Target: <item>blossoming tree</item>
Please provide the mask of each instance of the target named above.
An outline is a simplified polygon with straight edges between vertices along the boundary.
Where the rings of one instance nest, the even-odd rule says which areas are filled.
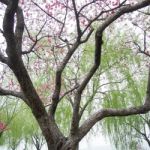
[[[22,99],[30,108],[41,129],[49,150],[74,150],[78,148],[78,145],[81,140],[90,130],[96,123],[107,117],[120,116],[125,116],[145,113],[150,110],[150,73],[148,78],[145,102],[143,105],[120,109],[104,108],[100,107],[96,112],[82,120],[82,116],[87,107],[90,103],[83,101],[83,97],[85,97],[87,86],[101,65],[103,39],[103,35],[107,27],[109,27],[112,23],[118,19],[125,19],[122,16],[150,5],[150,0],[143,0],[139,2],[128,0],[121,1],[119,0],[86,0],[80,1],[70,0],[59,0],[47,1],[49,0],[37,1],[29,0],[25,1],[11,0],[0,0],[0,6],[2,11],[3,25],[1,31],[1,39],[2,37],[0,59],[2,68],[1,79],[0,95],[5,96],[10,95]],[[95,43],[94,48],[94,58],[88,58],[93,61],[91,68],[86,69],[86,72],[80,74],[80,64],[73,61],[76,60],[80,62],[84,44],[87,43],[90,38],[94,33],[94,38],[91,40]],[[56,113],[59,105],[62,101],[66,101],[69,105],[71,109],[69,128],[67,136],[60,130],[60,126],[58,122],[56,122]],[[35,80],[46,74],[50,76],[39,86],[36,85]],[[67,96],[70,95],[70,99],[67,101]],[[63,110],[60,114],[65,116]],[[8,72],[9,80],[6,78]],[[70,71],[70,76],[66,73]]]

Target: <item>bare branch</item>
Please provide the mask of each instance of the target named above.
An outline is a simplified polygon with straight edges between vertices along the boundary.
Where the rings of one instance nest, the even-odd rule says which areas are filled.
[[[41,33],[43,29],[46,24],[47,21],[47,19],[41,27],[37,34],[36,33],[35,39],[32,38],[30,33],[26,25],[25,24],[25,28],[30,39],[34,42],[29,49],[30,50],[24,51],[22,51],[23,56],[24,54],[28,54],[34,51],[34,49],[38,42],[44,38],[49,37],[47,36],[43,36],[39,38],[38,37],[40,33]]]
[[[86,135],[89,131],[96,123],[104,118],[108,117],[117,116],[121,117],[122,116],[127,116],[131,115],[142,114],[146,113],[150,110],[150,106],[148,105],[149,106],[145,105],[144,105],[137,107],[133,107],[126,109],[102,109],[96,113],[89,117],[89,119],[84,122],[79,129],[80,134],[79,139]]]
[[[55,88],[52,100],[52,104],[49,110],[49,113],[53,115],[52,116],[54,115],[57,105],[59,101],[59,96],[61,88],[61,79],[62,73],[66,65],[75,51],[81,43],[79,38],[78,40],[77,38],[77,40],[73,46],[68,52],[66,56],[59,67],[58,68],[56,72],[55,87]],[[90,80],[94,73],[97,69],[99,65],[98,66],[96,65],[97,66],[94,65],[90,72],[91,72],[91,73],[87,75],[87,79],[85,80]],[[95,55],[95,60],[98,62],[100,58],[99,59],[101,52],[98,52],[101,50],[98,50],[101,45],[99,46],[98,42],[97,45],[98,45]],[[92,33],[93,31],[91,30],[85,39],[85,40],[82,41],[82,43],[87,41]],[[85,88],[83,87],[87,85],[86,81],[82,81],[85,82],[80,87],[80,91],[81,91]],[[102,34],[100,37],[98,34],[96,41],[100,42],[100,38],[102,38]],[[77,13],[77,11],[78,10],[73,10],[76,12],[74,13]],[[76,16],[77,18],[78,16],[78,14],[76,14]],[[75,9],[75,5],[74,3],[74,8]],[[82,33],[83,34],[79,37],[82,38],[80,37],[84,34]],[[82,90],[81,89],[82,87]]]
[[[7,43],[7,47],[6,52],[8,56],[9,62],[9,66],[15,75],[25,96],[26,97],[28,102],[28,106],[31,108],[34,115],[36,119],[39,124],[47,142],[47,143],[52,144],[55,142],[53,141],[59,141],[59,139],[64,137],[61,132],[58,128],[56,124],[52,118],[51,121],[40,98],[35,89],[28,73],[25,67],[22,59],[17,50],[16,42],[14,33],[13,28],[14,30],[14,16],[17,10],[18,4],[18,0],[14,0],[12,1],[8,1],[10,2],[7,6],[5,13],[3,24],[4,35]],[[43,123],[45,124],[43,128]],[[55,131],[56,133],[52,132]]]
[[[150,15],[150,12],[138,11],[141,13],[145,15]]]
[[[61,40],[66,43],[66,38],[65,40],[61,38],[61,35],[65,26],[66,21],[68,12],[68,7],[66,7],[65,15],[63,21],[64,19],[63,24],[61,28],[59,35],[60,40]],[[68,0],[67,1],[67,6],[68,4]]]
[[[38,37],[42,31],[45,26],[47,22],[47,18],[44,23],[41,27],[36,36],[37,39]]]
[[[102,26],[99,27],[98,31],[101,35],[101,31],[102,32],[113,22],[121,16],[126,13],[129,13],[137,10],[150,5],[150,1],[148,0],[144,0],[140,2],[139,2],[136,4],[132,5],[128,5],[124,6],[119,9],[118,10],[115,14],[109,17],[102,25]]]
[[[96,41],[95,48],[95,63],[85,78],[81,84],[79,88],[79,91],[82,92],[88,83],[91,78],[92,77],[99,66],[100,64],[100,57],[102,41],[102,34],[105,29],[113,22],[121,16],[126,13],[129,13],[136,10],[144,7],[150,5],[150,1],[146,0],[143,1],[138,3],[132,6],[130,5],[125,6],[121,8],[112,16],[111,16],[106,20],[105,21],[97,30],[95,37],[96,38],[95,41]]]
[[[55,88],[52,98],[52,104],[49,109],[49,114],[52,116],[54,116],[57,106],[58,102],[59,102],[61,87],[62,73],[68,62],[75,51],[78,47],[80,43],[78,42],[76,42],[70,49],[61,63],[60,66],[59,65],[56,71],[55,84]]]
[[[81,35],[82,35],[80,27],[79,16],[77,11],[76,6],[75,0],[72,0],[72,2],[74,10],[76,22],[77,30],[78,35],[78,39],[80,39]]]
[[[68,94],[72,92],[79,87],[77,86],[79,85],[76,86],[69,90],[64,93],[60,98],[60,101],[62,99]]]
[[[26,100],[26,99],[22,92],[18,92],[4,89],[0,87],[0,95],[3,96],[13,96],[24,100],[25,102]]]
[[[150,105],[150,66],[149,69],[148,80],[147,85],[146,96],[145,105]]]
[[[126,124],[135,130],[138,134],[142,135],[145,140],[148,144],[150,147],[150,141],[146,133],[145,129],[144,127],[144,132],[140,131],[141,130],[135,127],[135,126],[130,123],[126,123]]]
[[[77,93],[76,93],[74,106],[72,119],[71,128],[71,134],[74,135],[75,135],[78,130],[79,122],[80,118],[79,114],[79,110],[81,98],[81,95],[83,91],[89,82],[90,80],[93,76],[100,65],[101,61],[101,48],[103,43],[102,39],[102,35],[105,29],[113,22],[121,16],[126,13],[130,13],[131,12],[147,6],[150,5],[150,1],[148,0],[143,0],[143,1],[133,5],[128,5],[124,6],[119,9],[118,10],[115,14],[111,16],[102,23],[97,30],[95,36],[95,53],[94,64],[83,80],[79,86],[78,90],[77,88]],[[143,107],[145,108],[145,104],[144,106],[139,107],[138,111],[137,111],[133,113],[137,113],[142,109],[143,112]],[[127,110],[127,113],[131,111],[131,114],[134,112],[132,111],[136,109],[136,106],[135,108]],[[101,110],[99,114],[103,116],[103,110],[101,113]],[[113,111],[112,110],[112,114],[116,111],[117,110]],[[110,113],[111,111],[107,111]],[[145,112],[149,111],[147,110],[148,111],[144,111]],[[98,114],[94,115],[97,116],[97,115]],[[96,117],[95,121],[97,119]],[[92,119],[91,117],[90,120]]]
[[[120,8],[124,5],[127,0],[124,0],[120,5],[113,8],[108,9],[110,10],[105,10],[101,11],[98,15],[91,20],[88,19],[89,21],[88,25],[87,25],[83,31],[83,35],[87,30],[92,24],[93,23],[98,20],[99,20],[100,16],[101,16],[106,13],[116,10],[119,8]],[[106,19],[101,19],[104,20]]]
[[[4,33],[2,29],[0,29],[0,32],[3,34]]]
[[[96,2],[96,0],[92,0],[92,1],[88,3],[81,7],[79,11],[78,12],[79,15],[83,9],[92,4]]]
[[[31,47],[30,47],[28,51],[23,51],[22,54],[25,55],[23,54],[28,54],[32,52],[33,52],[34,47],[37,45],[38,40],[35,40],[35,41]]]
[[[102,25],[101,24],[97,30],[95,37],[95,61],[93,66],[90,70],[81,84],[79,88],[80,93],[82,93],[82,92],[95,72],[98,68],[100,64],[100,59],[102,40],[102,34],[105,29],[113,22],[121,16],[126,13],[129,13],[136,10],[144,7],[149,5],[150,3],[150,1],[146,0],[143,1],[138,3],[132,6],[131,5],[127,5],[120,8],[115,14],[111,16],[107,19],[106,19]]]
[[[91,68],[89,72],[83,80],[80,85],[78,89],[78,92],[81,93],[82,93],[82,92],[88,83],[91,78],[94,74],[98,68],[100,64],[101,60],[101,48],[103,43],[102,38],[102,33],[99,37],[96,33],[95,40],[95,53],[94,64],[92,68]]]
[[[26,25],[25,23],[25,28],[27,32],[29,38],[33,41],[34,41]]]
[[[96,96],[96,91],[95,93],[93,89],[93,92],[91,96],[89,98],[81,109],[79,115],[80,120],[87,106],[93,101],[95,94]]]
[[[148,112],[149,110],[150,112],[150,67],[149,70],[148,79],[147,88],[146,97],[144,105],[136,107],[132,107],[124,109],[114,109],[110,108],[102,109],[92,115],[83,123],[79,129],[80,134],[79,139],[86,135],[87,133],[96,123],[104,118],[108,117],[117,116],[126,116],[139,114],[143,114]]]
[[[146,139],[147,136],[146,133],[142,132],[143,131],[139,131],[141,130],[135,127],[135,126],[130,123],[126,122],[126,124],[132,128],[139,134],[140,134]]]
[[[0,0],[0,2],[6,5],[8,4],[8,0]]]
[[[144,45],[144,50],[142,50],[141,46],[136,42],[135,41],[133,42],[137,48],[139,52],[140,53],[144,54],[149,57],[150,57],[150,56],[149,52],[148,54],[145,48],[147,47],[145,46]]]
[[[3,55],[1,51],[0,52],[0,61],[5,64],[8,64],[8,58]]]
[[[53,19],[57,22],[63,25],[63,22],[62,22],[50,14],[45,11],[45,10],[32,0],[31,0],[33,4],[39,8],[41,10],[47,15]]]
[[[93,33],[94,29],[92,27],[91,29],[84,40],[81,41],[81,43],[83,43],[87,42],[92,33]]]

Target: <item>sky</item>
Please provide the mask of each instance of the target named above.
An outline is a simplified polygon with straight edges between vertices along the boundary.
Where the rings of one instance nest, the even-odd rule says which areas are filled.
[[[115,150],[115,149],[105,137],[100,133],[99,134],[95,136],[93,135],[91,135],[89,139],[85,137],[81,142],[80,145],[80,150]]]

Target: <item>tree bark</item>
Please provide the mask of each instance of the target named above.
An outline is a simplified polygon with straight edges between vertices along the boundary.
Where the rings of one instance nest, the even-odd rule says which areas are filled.
[[[147,98],[144,105],[137,107],[133,107],[125,109],[101,109],[97,112],[92,115],[79,127],[80,121],[79,111],[82,92],[85,88],[93,76],[100,65],[101,59],[102,34],[107,27],[113,22],[125,13],[129,13],[136,10],[150,5],[150,0],[144,0],[134,5],[129,5],[119,8],[117,12],[113,15],[109,17],[100,25],[96,32],[95,41],[96,41],[95,48],[95,62],[93,66],[87,75],[81,83],[77,89],[78,93],[76,97],[74,105],[72,121],[72,125],[70,133],[70,138],[66,139],[59,129],[54,119],[55,112],[60,98],[62,72],[73,54],[78,47],[81,43],[80,39],[81,37],[80,29],[78,20],[78,16],[74,0],[73,2],[76,15],[77,24],[78,28],[78,39],[72,48],[68,52],[56,74],[55,87],[54,93],[53,95],[52,104],[49,110],[49,116],[38,94],[35,89],[21,57],[21,52],[23,29],[24,23],[22,19],[23,15],[21,12],[21,16],[17,16],[17,20],[16,31],[14,34],[14,17],[17,12],[18,6],[18,0],[0,0],[3,3],[7,5],[4,18],[3,24],[4,36],[6,40],[7,45],[6,52],[8,57],[7,59],[0,54],[0,61],[8,65],[15,75],[21,87],[22,93],[18,93],[4,90],[0,88],[0,94],[7,95],[12,95],[23,99],[26,103],[31,109],[33,114],[37,121],[47,142],[48,150],[78,150],[78,145],[81,140],[90,130],[96,123],[104,118],[114,116],[125,116],[148,112],[150,109],[150,72],[149,77],[147,91]],[[18,13],[22,11],[20,10]]]

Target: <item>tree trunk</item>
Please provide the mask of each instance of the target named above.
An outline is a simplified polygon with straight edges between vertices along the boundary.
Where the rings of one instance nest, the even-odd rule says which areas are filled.
[[[69,139],[63,143],[60,147],[57,147],[59,148],[55,150],[79,150],[79,143],[74,143],[74,140]],[[50,148],[49,150],[51,150]]]

